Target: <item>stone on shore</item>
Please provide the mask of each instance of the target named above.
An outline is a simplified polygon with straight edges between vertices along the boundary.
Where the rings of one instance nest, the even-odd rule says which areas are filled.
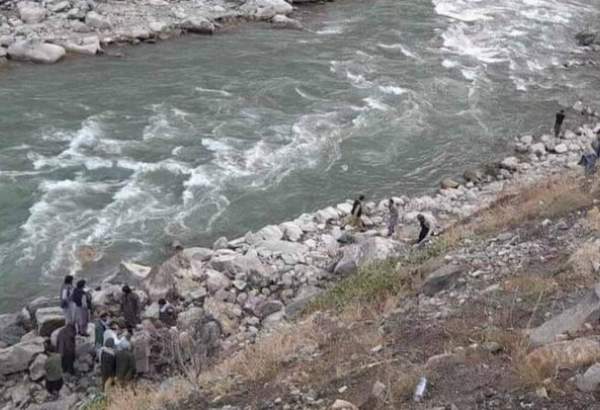
[[[540,347],[530,353],[526,357],[526,363],[536,370],[550,374],[555,372],[559,368],[569,368],[571,369],[592,364],[600,360],[600,344],[597,339],[587,338],[579,338],[573,340],[557,342]]]
[[[70,9],[71,8],[71,4],[68,0],[64,0],[57,3],[52,4],[48,5],[48,9],[53,12],[55,13],[59,13],[64,12]]]
[[[270,20],[274,28],[283,29],[302,30],[303,28],[302,24],[298,20],[292,19],[284,15],[276,15]]]
[[[27,370],[30,364],[36,355],[44,352],[44,338],[40,337],[33,338],[34,339],[19,343],[4,349],[0,349],[0,375],[7,375]]]
[[[47,64],[55,63],[64,57],[65,53],[66,53],[63,47],[53,44],[25,40],[21,40],[14,43],[8,48],[7,53],[11,59],[19,61],[29,61],[34,63]]]
[[[265,20],[270,19],[277,15],[287,15],[293,12],[293,7],[288,3],[283,0],[246,0],[244,4],[240,7],[240,11],[244,14],[259,20]]]
[[[22,1],[17,3],[17,7],[20,19],[27,24],[35,24],[40,23],[45,20],[47,14],[47,10],[40,4],[35,2],[26,1]]]
[[[460,185],[459,183],[455,181],[451,178],[446,178],[442,180],[440,184],[442,189],[457,189]]]
[[[500,164],[500,167],[509,171],[513,171],[513,172],[518,170],[520,164],[518,158],[514,157],[509,157],[505,158]]]
[[[200,16],[192,16],[187,18],[180,24],[180,28],[189,32],[197,34],[213,34],[215,30],[215,26],[211,21],[204,17]]]
[[[112,24],[109,18],[98,13],[94,11],[90,11],[85,18],[85,22],[89,27],[100,30],[106,30],[111,28]]]
[[[573,332],[583,327],[586,322],[594,322],[600,319],[600,283],[584,299],[574,306],[536,328],[531,330],[529,334],[530,343],[534,346],[538,346],[550,343],[556,341],[557,336],[564,333]]]
[[[38,309],[35,313],[35,320],[37,324],[37,328],[39,336],[48,337],[51,335],[53,331],[65,325],[65,320],[63,312],[60,307],[49,307],[47,308],[42,308]]]
[[[393,255],[398,255],[402,248],[402,244],[394,240],[378,237],[372,237],[355,244],[352,244],[343,248],[343,254],[341,259],[335,264],[334,271],[335,275],[347,275],[353,273],[359,268],[370,263],[384,260]]]
[[[301,239],[303,232],[299,226],[293,222],[285,222],[278,227],[283,231],[283,235],[285,239],[293,242],[297,242]]]

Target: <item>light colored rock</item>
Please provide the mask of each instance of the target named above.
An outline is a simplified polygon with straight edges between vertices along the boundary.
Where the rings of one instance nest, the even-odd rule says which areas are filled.
[[[282,258],[286,264],[291,265],[304,262],[304,257],[308,251],[308,249],[304,244],[278,240],[264,240],[256,243],[255,248],[258,254],[260,255],[277,257],[278,256]]]
[[[600,319],[600,284],[598,284],[587,296],[574,306],[529,332],[530,343],[534,346],[538,346],[550,343],[556,341],[556,337],[561,334],[575,331],[582,328],[586,322],[594,322]]]
[[[64,57],[65,53],[66,53],[64,48],[58,45],[31,41],[22,40],[14,43],[8,48],[7,53],[11,59],[22,61],[29,61],[35,63],[48,64],[55,63]]]
[[[588,392],[592,392],[597,391],[600,386],[600,363],[596,363],[587,369],[585,373],[576,377],[576,382],[577,388],[581,391]]]
[[[281,223],[280,228],[283,232],[284,238],[290,241],[295,242],[299,241],[301,239],[303,232],[299,226],[293,222],[286,222],[282,224]]]
[[[38,381],[44,378],[46,373],[45,368],[46,362],[48,357],[44,354],[38,354],[35,358],[29,367],[29,376],[32,381]]]
[[[287,304],[285,311],[286,312],[286,316],[292,318],[301,313],[304,308],[313,300],[319,295],[323,293],[323,289],[318,288],[313,286],[305,286],[299,290],[297,295],[291,302]]]
[[[20,383],[14,387],[10,388],[9,391],[12,403],[18,408],[22,408],[27,402],[30,396],[30,386],[24,383]]]
[[[568,148],[566,144],[562,143],[558,144],[554,147],[554,151],[558,154],[563,154],[568,152]]]
[[[69,1],[64,0],[57,3],[51,4],[48,7],[49,10],[55,13],[65,12],[71,8],[71,5]]]
[[[256,234],[258,238],[267,241],[276,241],[282,239],[284,235],[282,231],[278,226],[274,225],[269,225],[259,230]]]
[[[264,318],[282,310],[284,306],[282,302],[274,300],[268,300],[258,305],[256,312],[257,316],[261,318]]]
[[[207,276],[205,283],[207,289],[211,294],[215,294],[218,291],[224,289],[229,289],[232,285],[231,281],[224,273],[211,269],[207,269],[205,272]]]
[[[559,368],[576,368],[592,364],[600,360],[600,344],[597,339],[587,338],[579,338],[572,340],[557,342],[537,348],[526,356],[526,363],[531,367],[547,374],[553,374]]]
[[[244,4],[240,7],[240,11],[244,14],[256,19],[265,20],[270,19],[277,15],[287,15],[293,12],[293,7],[288,3],[283,0],[246,0]]]
[[[520,140],[521,143],[527,145],[531,145],[533,142],[533,136],[531,135],[525,135],[521,137]]]
[[[54,330],[61,327],[65,325],[65,320],[62,309],[59,307],[50,307],[46,308],[42,308],[38,309],[35,313],[35,318],[37,325],[38,334],[41,336],[47,337],[51,335]]]
[[[466,170],[463,174],[463,177],[466,181],[476,183],[480,182],[484,179],[484,175],[480,170],[476,169],[468,169],[470,170]]]
[[[100,30],[107,30],[111,28],[112,24],[109,18],[98,13],[94,11],[88,12],[85,18],[85,22],[89,27]]]
[[[539,143],[532,144],[529,148],[529,152],[538,156],[542,156],[546,154],[546,148],[544,143],[539,142]]]
[[[376,381],[373,385],[371,392],[371,395],[376,398],[382,401],[385,397],[385,395],[387,388],[385,384],[379,381]]]
[[[270,279],[272,271],[272,267],[261,262],[256,253],[249,252],[245,255],[236,254],[213,257],[209,263],[212,268],[218,271],[225,273],[230,278],[242,279],[241,277],[248,278],[250,282],[256,285],[267,283]]]
[[[20,314],[6,314],[0,315],[0,342],[10,345],[14,344],[19,342],[22,336],[26,333],[24,328],[20,325],[21,321],[19,315]]]
[[[342,400],[339,399],[335,401],[331,407],[331,410],[359,410],[359,408],[353,404],[349,402]]]
[[[457,189],[460,185],[459,183],[455,181],[451,178],[446,178],[442,180],[440,184],[442,189]]]
[[[95,55],[100,53],[103,51],[100,44],[100,39],[96,36],[89,36],[77,41],[69,41],[63,44],[62,44],[67,52],[86,55]],[[150,271],[151,268],[141,265],[129,262],[121,262],[121,269],[128,273],[136,282],[144,279]]]
[[[205,302],[205,308],[206,312],[213,316],[221,325],[223,333],[226,335],[230,335],[236,332],[238,325],[238,316],[236,310],[236,306],[232,304],[215,300],[214,298],[208,298]]]
[[[205,313],[203,309],[199,307],[192,307],[178,314],[177,319],[177,325],[178,329],[188,330],[195,327],[204,320]]]
[[[31,362],[37,354],[44,352],[44,340],[41,336],[26,342],[22,342],[4,349],[0,349],[0,375],[6,375],[27,370]]]
[[[336,264],[334,268],[334,273],[338,275],[347,275],[353,273],[356,269],[369,263],[385,260],[394,255],[399,255],[406,246],[394,240],[378,237],[371,237],[363,240],[357,243],[349,245],[343,248],[343,253],[342,257]]]
[[[503,159],[500,165],[501,167],[502,168],[510,171],[514,171],[518,170],[520,162],[519,162],[518,158],[514,157],[508,157],[504,159]]]
[[[213,250],[226,249],[228,248],[229,243],[226,237],[219,237],[213,244]]]
[[[142,286],[152,300],[156,300],[162,298],[172,299],[178,296],[184,296],[200,287],[199,281],[204,278],[197,275],[200,273],[193,270],[190,262],[185,256],[184,252],[179,252],[158,266],[154,267],[144,280]]]
[[[27,1],[21,1],[17,3],[17,7],[20,19],[27,24],[35,24],[40,23],[45,20],[47,13],[46,9],[42,5],[38,3]]]
[[[336,220],[338,219],[340,214],[339,213],[335,208],[331,207],[327,207],[327,208],[320,210],[315,213],[314,218],[316,222],[322,224],[327,222],[331,220]]]
[[[67,396],[56,401],[41,403],[43,404],[38,404],[30,405],[26,410],[64,410],[69,409],[73,409],[78,400],[77,394],[72,394]]]
[[[302,24],[298,20],[292,19],[284,15],[275,15],[271,20],[273,27],[280,29],[285,29],[302,30],[303,28]]]
[[[158,302],[154,302],[147,306],[142,313],[142,319],[157,319],[159,316],[159,307]]]
[[[215,26],[211,21],[206,18],[202,16],[189,16],[180,24],[180,28],[189,32],[197,34],[213,34],[215,30]]]
[[[169,24],[165,22],[161,21],[153,21],[149,23],[149,28],[152,32],[156,34],[163,33],[170,31],[171,28]]]
[[[341,203],[337,205],[336,208],[342,215],[342,216],[349,215],[350,215],[352,208],[352,204],[348,203]]]

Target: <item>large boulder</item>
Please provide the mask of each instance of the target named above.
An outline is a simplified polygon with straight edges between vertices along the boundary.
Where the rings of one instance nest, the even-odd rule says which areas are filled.
[[[4,349],[0,349],[0,375],[7,375],[27,370],[30,364],[36,355],[44,352],[44,338],[38,337],[27,341],[19,343]]]
[[[277,226],[273,225],[269,225],[259,230],[256,234],[256,238],[268,241],[272,240],[274,241],[279,240],[283,238],[283,233],[281,229]]]
[[[47,11],[41,4],[33,2],[27,1],[22,1],[17,3],[17,7],[19,14],[20,19],[25,23],[30,24],[36,24],[42,22],[46,17]]]
[[[451,286],[462,273],[464,269],[461,265],[447,264],[428,275],[423,284],[421,290],[421,292],[427,296],[431,297],[443,290]]]
[[[284,15],[276,15],[270,20],[274,28],[283,29],[302,30],[303,28],[302,24],[297,20],[288,17]]]
[[[255,253],[249,251],[246,255],[232,254],[223,255],[212,258],[209,265],[214,269],[223,272],[230,278],[247,278],[255,285],[267,285],[271,278],[272,268],[263,264]]]
[[[600,364],[596,363],[586,370],[584,374],[577,376],[575,380],[578,389],[585,392],[592,392],[597,391],[600,386]]]
[[[587,322],[596,322],[600,317],[600,283],[592,291],[577,304],[536,328],[531,330],[529,334],[529,338],[532,346],[538,346],[550,343],[556,341],[557,336],[564,333],[577,331]]]
[[[526,363],[530,367],[546,374],[553,374],[559,368],[570,368],[572,369],[592,364],[600,360],[600,344],[598,339],[588,338],[580,338],[572,340],[557,342],[537,348],[526,356]]]
[[[203,321],[205,314],[203,309],[198,307],[190,307],[192,308],[180,312],[177,318],[177,327],[182,330],[187,330],[196,327],[198,323],[200,323]]]
[[[215,294],[217,291],[230,288],[232,284],[231,280],[223,273],[212,269],[207,269],[205,272],[207,276],[205,283],[207,289],[211,294]]]
[[[153,268],[144,280],[142,286],[152,300],[157,300],[161,298],[174,298],[178,296],[185,296],[197,289],[200,285],[199,281],[203,279],[200,275],[200,273],[193,270],[190,261],[184,256],[183,252],[179,252],[169,259],[160,265]]]
[[[6,314],[0,315],[0,342],[8,345],[12,345],[19,342],[22,336],[26,333],[25,329],[21,325],[21,320],[18,314]]]
[[[255,248],[259,255],[267,257],[280,257],[287,265],[294,265],[305,261],[305,256],[308,252],[307,246],[301,243],[297,243],[279,240],[264,240],[256,243]]]
[[[292,318],[300,314],[309,303],[325,291],[322,289],[310,285],[304,287],[299,290],[295,298],[289,303],[287,305],[285,309],[285,313],[287,317]]]
[[[279,226],[283,233],[285,239],[293,242],[297,242],[301,239],[303,232],[301,228],[297,224],[293,222],[285,222]]]
[[[46,374],[45,366],[48,358],[45,354],[38,354],[35,358],[29,367],[29,376],[32,381],[38,381],[44,378]]]
[[[387,259],[393,256],[397,256],[401,253],[405,246],[399,242],[389,239],[378,237],[371,237],[350,245],[343,248],[343,253],[342,257],[336,264],[334,268],[334,273],[340,275],[347,275],[353,273],[359,268],[367,264]]]
[[[261,20],[267,20],[272,18],[277,15],[287,15],[293,12],[293,7],[288,3],[283,0],[246,0],[244,4],[240,8],[241,12],[249,17]]]
[[[102,30],[110,29],[113,26],[109,18],[98,13],[94,11],[90,11],[85,18],[85,23],[90,27],[95,29]]]
[[[234,334],[237,329],[241,312],[238,311],[238,307],[230,303],[222,302],[212,298],[206,300],[204,307],[207,314],[209,314],[221,324],[222,332],[226,335]]]
[[[38,309],[35,313],[35,318],[37,325],[38,335],[45,337],[49,337],[53,331],[65,325],[65,318],[62,309],[59,307],[50,307],[46,308],[42,308]]]
[[[199,34],[213,34],[215,30],[215,26],[211,21],[206,18],[202,16],[190,16],[183,21],[180,25],[180,28],[189,32]]]
[[[64,57],[66,52],[63,47],[53,44],[37,42],[35,41],[22,40],[15,42],[8,48],[7,53],[11,59],[21,61],[26,61],[43,64],[50,64],[55,63]]]

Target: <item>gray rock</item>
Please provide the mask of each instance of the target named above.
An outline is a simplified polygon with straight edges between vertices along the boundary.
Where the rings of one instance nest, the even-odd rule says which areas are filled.
[[[9,392],[13,405],[19,408],[23,407],[27,402],[30,397],[30,385],[23,383],[21,383],[10,389],[9,388]]]
[[[346,246],[342,250],[343,254],[341,259],[337,262],[334,268],[334,274],[341,275],[347,275],[352,273],[362,266],[378,261],[382,261],[391,257],[399,255],[402,251],[406,249],[406,245],[394,240],[378,237],[364,239],[357,243]]]
[[[29,376],[32,381],[38,381],[44,378],[46,374],[45,368],[46,362],[48,357],[44,354],[38,354],[35,358],[29,367]]]
[[[283,232],[278,226],[274,225],[270,225],[263,228],[256,233],[256,236],[260,239],[266,241],[277,241],[283,238]]]
[[[20,19],[27,24],[35,24],[40,23],[45,20],[47,13],[46,9],[38,3],[27,1],[22,1],[17,3],[17,7],[19,14]]]
[[[283,232],[284,238],[290,241],[295,242],[299,241],[301,239],[303,232],[299,226],[293,222],[286,222],[282,224],[281,223],[280,228]]]
[[[271,21],[274,28],[283,29],[302,30],[303,28],[302,24],[298,20],[292,19],[284,15],[275,15]]]
[[[49,337],[53,331],[65,325],[65,320],[62,309],[59,307],[50,307],[46,308],[42,308],[38,309],[35,313],[35,318],[37,325],[38,335],[45,337]]]
[[[71,8],[71,5],[69,1],[64,0],[54,4],[49,5],[48,8],[51,11],[55,13],[65,12]]]
[[[215,30],[215,26],[211,21],[204,17],[200,16],[192,16],[187,18],[180,24],[180,28],[189,32],[199,34],[213,34]]]
[[[469,169],[471,170],[466,170],[463,175],[463,177],[466,181],[476,183],[483,181],[484,175],[480,170],[475,169]]]
[[[256,284],[262,284],[270,281],[270,278],[272,271],[271,267],[262,263],[256,254],[249,252],[245,255],[241,255],[237,254],[217,256],[212,258],[209,264],[215,270],[225,273],[230,278],[240,279],[241,277],[245,277],[249,279],[249,282]]]
[[[204,320],[204,314],[205,314],[203,309],[198,307],[192,307],[180,313],[177,318],[177,325],[179,329],[188,329],[198,326],[196,325]]]
[[[7,375],[27,370],[31,362],[36,355],[44,352],[44,340],[41,336],[26,342],[22,342],[0,350],[0,375]]]
[[[255,248],[259,255],[268,256],[280,256],[287,264],[292,265],[304,261],[304,257],[307,253],[308,249],[304,244],[278,240],[264,240],[256,243]]]
[[[85,18],[85,22],[89,27],[100,30],[106,30],[111,28],[112,24],[109,18],[106,16],[101,15],[94,11],[88,12]]]
[[[306,286],[301,288],[296,296],[285,308],[286,316],[290,318],[293,318],[300,314],[309,303],[321,294],[323,293],[323,289],[318,288],[314,286]]]
[[[18,314],[4,314],[0,316],[0,342],[4,343],[7,345],[12,345],[19,342],[22,336],[26,333],[25,329],[21,325],[21,320]]]
[[[559,143],[561,144],[557,144],[554,148],[554,151],[558,154],[563,154],[567,152],[568,152],[568,148],[566,144],[562,143]]]
[[[90,36],[77,43],[73,42],[67,42],[62,44],[67,52],[86,55],[94,55],[102,53],[102,49],[100,45],[100,39],[96,36]],[[121,265],[130,276],[130,280],[125,280],[122,282],[127,283],[134,281],[131,283],[137,283],[145,277],[150,270],[150,268],[138,264],[128,263],[122,263]]]
[[[184,249],[183,253],[186,258],[190,260],[194,260],[195,259],[199,260],[203,262],[210,260],[214,253],[214,251],[210,249],[206,248],[198,247],[188,248]],[[225,243],[227,243],[227,239],[225,237]],[[225,248],[228,246],[226,245],[223,247]]]
[[[583,31],[576,34],[575,38],[579,46],[589,46],[595,43],[598,36],[598,32],[587,31]]]
[[[282,310],[284,306],[282,302],[274,300],[268,300],[260,304],[259,304],[256,310],[257,316],[261,318],[264,318]]]
[[[529,148],[529,152],[538,156],[542,156],[546,154],[546,147],[544,143],[540,142],[538,143],[532,144]]]
[[[197,289],[200,285],[199,281],[204,278],[198,275],[200,272],[193,270],[190,262],[185,256],[183,252],[179,252],[160,265],[153,267],[149,274],[144,280],[142,286],[152,300],[157,300],[161,298],[173,299],[178,296],[184,296]]]
[[[422,286],[421,291],[425,295],[430,297],[451,286],[462,273],[464,269],[461,265],[448,264],[433,272],[428,276]]]
[[[538,346],[547,344],[556,341],[556,337],[563,333],[575,331],[581,328],[587,322],[596,322],[600,317],[600,284],[598,284],[586,297],[574,306],[536,328],[531,330],[529,334],[530,343],[534,346]]]
[[[519,162],[518,158],[514,157],[508,157],[504,159],[503,159],[499,166],[502,168],[511,171],[517,171],[519,167],[520,162]]]
[[[228,248],[228,241],[226,237],[220,237],[214,242],[213,246],[213,250],[225,249]]]
[[[207,289],[211,294],[215,294],[218,291],[224,289],[229,289],[232,285],[231,281],[224,273],[211,269],[207,269],[205,272],[207,276],[205,283]]]
[[[451,178],[446,178],[442,180],[440,184],[442,189],[457,189],[460,185],[459,183],[455,181]]]
[[[585,373],[576,377],[576,384],[577,388],[581,391],[588,392],[593,392],[597,391],[600,386],[600,364],[596,363],[587,369]]]
[[[36,63],[47,64],[55,63],[64,57],[65,53],[66,53],[64,48],[58,45],[25,40],[21,40],[14,43],[8,48],[7,53],[10,58],[14,60],[24,61],[28,61]]]
[[[46,403],[30,405],[26,410],[64,410],[69,409],[73,409],[78,400],[77,394],[71,394],[66,397],[58,399],[57,401],[47,402]]]

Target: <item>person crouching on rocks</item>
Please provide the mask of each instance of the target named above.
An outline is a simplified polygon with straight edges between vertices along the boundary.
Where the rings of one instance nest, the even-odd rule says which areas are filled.
[[[365,198],[365,195],[361,195],[354,201],[351,213],[351,224],[356,227],[363,231],[364,225],[361,218],[363,211],[363,202]]]
[[[114,348],[115,346],[114,340],[112,338],[108,338],[105,343],[101,350],[100,357],[100,364],[102,383],[102,390],[105,391],[108,386],[112,385],[114,378],[116,374],[116,360]]]
[[[423,214],[418,214],[417,217],[420,227],[420,231],[419,236],[415,244],[418,245],[422,244],[424,241],[432,235],[432,225]]]
[[[159,308],[159,321],[169,327],[176,326],[177,318],[177,314],[175,309],[173,305],[168,302],[164,298],[160,298],[158,302]]]
[[[123,294],[121,304],[121,310],[123,315],[125,319],[126,326],[129,332],[132,333],[136,326],[140,322],[139,318],[140,312],[140,301],[138,296],[131,289],[128,285],[124,285],[122,289]]]
[[[63,378],[62,359],[60,354],[56,353],[50,341],[45,341],[45,349],[48,357],[45,364],[45,386],[47,391],[53,400],[57,399],[63,384]]]

